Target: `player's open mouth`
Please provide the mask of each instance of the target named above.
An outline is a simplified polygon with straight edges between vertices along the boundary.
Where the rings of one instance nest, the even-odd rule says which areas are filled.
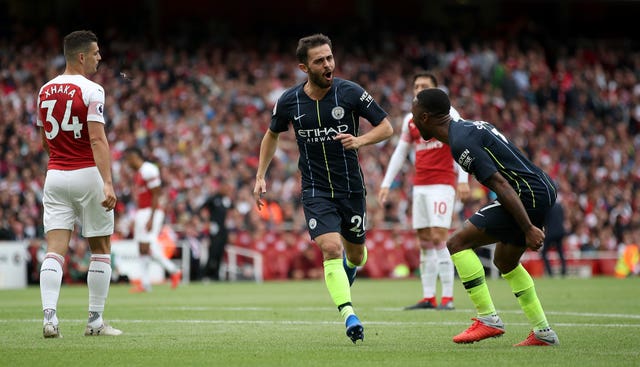
[[[325,78],[329,80],[332,79],[332,72],[327,72],[323,74]]]

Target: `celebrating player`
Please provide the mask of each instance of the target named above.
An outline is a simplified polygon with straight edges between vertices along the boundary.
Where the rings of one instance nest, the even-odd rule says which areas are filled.
[[[412,224],[417,233],[420,250],[420,273],[423,291],[423,297],[417,304],[406,307],[405,310],[422,309],[440,309],[449,310],[453,309],[454,268],[446,245],[446,241],[451,224],[456,194],[456,181],[458,197],[463,200],[469,196],[468,174],[462,170],[454,163],[449,147],[436,139],[423,140],[412,119],[412,114],[408,113],[403,120],[400,140],[392,155],[378,195],[379,203],[385,203],[392,183],[407,156],[412,144],[415,144],[415,174],[413,180]],[[414,75],[413,86],[414,97],[423,89],[437,87],[437,80],[433,74],[424,72]],[[440,306],[436,299],[436,282],[439,276],[442,287],[442,296]],[[449,112],[454,120],[460,119],[458,112],[452,107]]]
[[[300,69],[308,75],[308,80],[284,92],[275,105],[270,126],[262,141],[254,191],[254,196],[259,209],[263,204],[262,197],[266,192],[265,174],[277,148],[279,134],[287,130],[292,123],[300,153],[299,166],[302,176],[302,202],[309,233],[322,251],[326,286],[334,302],[345,321],[347,336],[354,342],[364,339],[363,326],[352,308],[350,286],[355,278],[357,266],[363,266],[367,258],[365,243],[366,192],[357,152],[360,147],[379,142],[392,136],[393,130],[386,113],[361,86],[353,82],[334,77],[335,62],[330,39],[321,33],[299,39],[296,54]],[[374,127],[367,133],[359,135],[359,116],[366,118]]]
[[[537,251],[541,248],[545,235],[541,228],[557,196],[556,189],[548,175],[528,160],[517,147],[488,122],[459,120],[453,122],[450,112],[451,105],[448,96],[441,89],[431,88],[420,92],[414,100],[412,110],[416,126],[425,140],[435,138],[450,146],[454,159],[466,171],[474,175],[477,180],[496,193],[498,199],[477,211],[446,242],[461,280],[477,310],[473,325],[452,339],[457,343],[471,343],[491,337],[501,336],[505,331],[503,322],[497,314],[485,280],[484,268],[473,249],[480,246],[496,243],[494,262],[510,286],[533,329],[527,338],[516,346],[543,346],[560,344],[557,335],[550,327],[535,290],[533,279],[519,261],[525,250],[529,248]]]
[[[64,73],[47,82],[39,91],[37,103],[38,109],[37,124],[40,128],[43,145],[49,156],[43,199],[44,215],[43,219],[47,245],[47,252],[40,271],[40,284],[42,304],[44,314],[43,337],[48,338],[61,338],[56,311],[62,281],[64,260],[76,220],[80,222],[83,236],[87,238],[91,249],[91,257],[87,278],[89,293],[89,315],[85,336],[116,336],[123,333],[103,322],[103,313],[111,279],[110,237],[114,229],[114,216],[113,211],[116,201],[112,180],[109,144],[104,131],[105,120],[103,115],[105,98],[103,87],[89,80],[87,76],[96,72],[98,64],[101,59],[96,35],[89,31],[75,31],[64,37],[64,56],[67,64]]]

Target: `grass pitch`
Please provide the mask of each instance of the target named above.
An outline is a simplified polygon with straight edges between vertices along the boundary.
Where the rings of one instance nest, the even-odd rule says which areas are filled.
[[[468,345],[457,345],[451,341],[452,336],[469,326],[475,312],[460,282],[456,280],[454,311],[417,310],[403,311],[404,306],[414,303],[421,295],[419,279],[377,280],[358,279],[351,290],[354,306],[365,327],[365,341],[354,346],[346,336],[342,322],[322,281],[249,283],[193,283],[171,291],[167,285],[154,286],[153,292],[145,294],[129,294],[127,285],[112,285],[105,315],[106,320],[125,333],[119,337],[84,337],[88,297],[87,286],[63,286],[58,309],[62,339],[43,339],[39,287],[0,291],[0,366],[333,366],[337,367],[376,366],[580,366],[640,366],[640,279],[595,278],[591,279],[536,279],[536,288],[548,318],[561,341],[560,347],[539,347],[517,348],[511,346],[527,337],[529,326],[506,282],[502,279],[488,280],[495,304],[506,326],[507,333],[502,337]]]

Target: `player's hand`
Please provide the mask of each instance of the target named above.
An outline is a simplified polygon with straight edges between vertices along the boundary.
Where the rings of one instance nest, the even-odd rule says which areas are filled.
[[[457,187],[457,196],[460,201],[465,202],[469,199],[470,195],[470,187],[468,183],[459,183]]]
[[[254,187],[253,194],[258,210],[260,210],[264,204],[262,197],[266,192],[266,183],[264,178],[256,178],[256,182]]]
[[[359,138],[354,136],[350,134],[344,134],[340,133],[342,134],[337,134],[334,138],[334,140],[337,140],[341,142],[344,148],[350,150],[354,150],[359,149],[362,145]]]
[[[378,194],[378,203],[382,205],[386,203],[387,199],[390,189],[387,187],[381,187]]]
[[[113,186],[109,184],[105,184],[103,190],[103,191],[105,198],[101,203],[101,204],[105,209],[106,207],[106,211],[109,211],[114,209],[117,201],[117,198],[114,191]]]
[[[538,227],[532,225],[530,229],[525,233],[526,237],[526,243],[527,247],[535,251],[537,251],[542,248],[545,236],[544,232]]]
[[[145,228],[147,232],[150,232],[152,228],[153,224],[153,216],[151,216],[151,217],[146,224]]]

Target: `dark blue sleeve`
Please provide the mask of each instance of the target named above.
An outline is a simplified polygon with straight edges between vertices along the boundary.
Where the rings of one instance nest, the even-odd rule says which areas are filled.
[[[471,164],[471,171],[477,180],[481,183],[483,183],[498,170],[493,161],[489,156],[487,152],[483,150],[483,146],[473,146],[469,148],[471,155],[475,157]]]
[[[287,131],[289,127],[290,122],[290,118],[287,112],[287,106],[288,94],[284,93],[278,100],[274,106],[272,113],[271,123],[269,128],[274,132],[279,133]]]
[[[353,82],[348,82],[344,84],[347,86],[347,93],[351,94],[355,96],[355,103],[354,110],[361,116],[368,120],[373,126],[377,126],[388,114],[381,108],[370,94],[359,85]]]
[[[466,171],[474,176],[479,182],[483,183],[498,170],[493,160],[489,155],[488,151],[484,149],[485,145],[484,136],[487,132],[483,129],[478,129],[472,128],[464,137],[456,139],[456,143],[452,150],[454,157],[460,166]]]

